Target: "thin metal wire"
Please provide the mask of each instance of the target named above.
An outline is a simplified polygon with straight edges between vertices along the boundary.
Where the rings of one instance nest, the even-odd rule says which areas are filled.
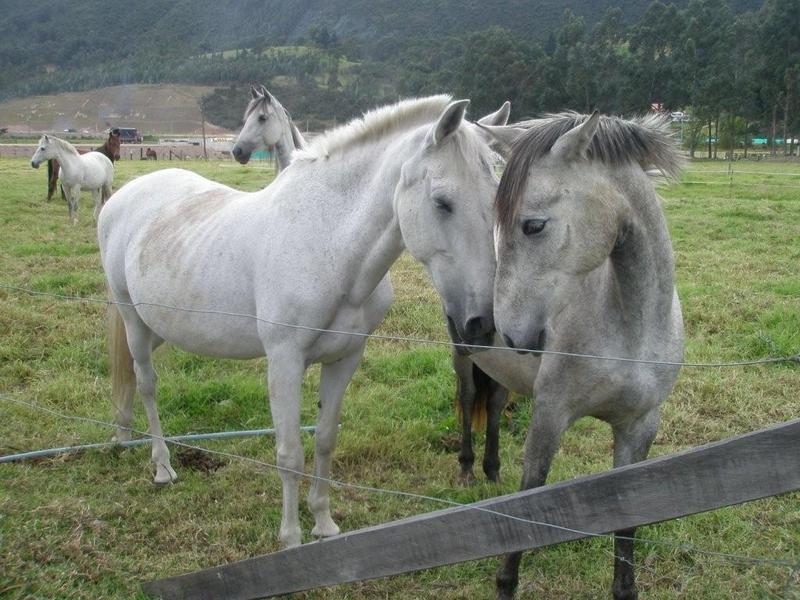
[[[588,537],[631,540],[652,545],[662,546],[711,557],[751,564],[767,565],[795,570],[800,568],[800,564],[788,560],[760,557],[754,557],[730,553],[706,550],[691,545],[669,540],[656,540],[648,538],[624,536],[614,534],[590,532],[521,517],[486,508],[428,495],[351,483],[323,477],[284,467],[233,453],[196,446],[146,432],[88,417],[67,414],[30,402],[11,397],[0,393],[0,399],[11,402],[64,419],[88,423],[116,429],[123,429],[135,434],[157,439],[173,445],[228,458],[283,472],[290,473],[307,479],[324,482],[336,488],[347,488],[371,493],[389,495],[431,502],[453,507],[481,512],[526,524],[544,527]]]
[[[543,354],[588,359],[644,364],[698,368],[715,368],[748,366],[789,362],[800,363],[800,353],[788,356],[726,362],[697,363],[609,356],[551,350],[536,350],[512,348],[502,346],[480,345],[412,337],[334,330],[271,320],[248,314],[209,309],[200,309],[180,307],[160,303],[140,301],[129,303],[97,298],[49,293],[0,283],[0,288],[36,296],[50,297],[65,300],[132,307],[147,306],[167,309],[182,312],[253,319],[260,322],[275,326],[325,333],[408,343],[459,347],[472,350],[497,350],[538,355]]]

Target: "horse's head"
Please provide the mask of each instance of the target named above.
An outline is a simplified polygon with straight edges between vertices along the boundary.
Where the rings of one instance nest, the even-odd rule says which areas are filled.
[[[38,168],[41,163],[47,160],[54,158],[55,154],[52,142],[49,136],[45,134],[40,139],[37,147],[31,159],[31,166],[34,168]]]
[[[244,119],[244,124],[234,143],[232,154],[239,164],[246,164],[254,151],[273,146],[279,141],[289,119],[285,110],[263,85],[258,88],[251,86],[251,100],[245,112]]]
[[[120,153],[121,145],[120,132],[119,128],[110,128],[107,144],[108,149],[110,150],[115,160],[120,160]]]
[[[491,344],[494,332],[493,309],[493,281],[496,263],[492,241],[492,202],[498,183],[494,168],[497,156],[491,149],[480,129],[463,118],[469,100],[450,102],[433,126],[426,126],[418,132],[402,166],[400,181],[395,191],[394,205],[405,245],[410,253],[425,266],[441,298],[451,338],[458,343]],[[497,112],[497,121],[507,119],[507,110]]]
[[[575,296],[586,276],[606,260],[624,235],[628,206],[627,201],[612,183],[608,167],[600,161],[587,159],[587,150],[597,131],[600,117],[596,112],[588,118],[571,115],[573,127],[565,131],[556,131],[536,126],[515,144],[497,195],[498,223],[496,228],[497,266],[495,285],[495,316],[499,330],[508,346],[524,349],[542,350],[546,344],[548,325]]]

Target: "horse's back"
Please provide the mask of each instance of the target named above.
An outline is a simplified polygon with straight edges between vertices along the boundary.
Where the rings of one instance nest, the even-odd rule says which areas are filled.
[[[102,262],[111,291],[118,301],[160,304],[189,309],[181,312],[145,304],[136,308],[139,317],[161,338],[189,351],[208,355],[240,358],[264,355],[254,319],[233,318],[213,313],[255,314],[249,237],[244,231],[250,218],[246,208],[236,201],[248,195],[181,169],[167,169],[137,178],[124,186],[106,203],[98,222],[98,233]]]
[[[96,189],[105,186],[110,187],[113,181],[113,177],[114,171],[113,164],[109,158],[100,152],[94,151],[79,156],[84,166],[82,186],[88,189]]]

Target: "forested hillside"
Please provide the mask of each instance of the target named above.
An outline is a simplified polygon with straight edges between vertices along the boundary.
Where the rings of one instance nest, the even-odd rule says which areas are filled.
[[[142,0],[134,3],[111,0],[6,0],[0,19],[0,99],[133,83],[178,83],[218,87],[202,104],[207,118],[218,125],[237,128],[250,81],[268,85],[295,114],[309,120],[340,121],[397,96],[444,92],[472,99],[475,113],[493,109],[506,99],[513,99],[516,117],[566,108],[624,113],[647,111],[653,104],[692,115],[686,133],[692,149],[707,138],[727,137],[732,140],[767,132],[771,138],[800,130],[795,108],[800,84],[800,0],[729,0],[688,0],[668,4],[646,0],[499,1],[411,0],[303,0],[291,3],[272,0]]]

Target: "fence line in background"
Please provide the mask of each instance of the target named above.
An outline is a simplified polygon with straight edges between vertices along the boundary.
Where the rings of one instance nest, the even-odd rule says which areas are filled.
[[[188,313],[245,318],[275,326],[324,333],[374,339],[431,345],[459,347],[472,350],[497,350],[538,355],[544,354],[576,358],[630,363],[699,368],[714,368],[735,367],[782,363],[800,363],[800,353],[787,356],[725,362],[714,362],[704,363],[655,360],[625,357],[619,357],[551,350],[536,350],[511,348],[503,346],[480,345],[402,336],[335,330],[276,321],[244,313],[238,313],[209,309],[199,309],[180,307],[159,303],[139,301],[130,303],[113,301],[106,299],[58,294],[33,290],[26,288],[0,283],[0,288],[35,296],[50,297],[63,300],[132,307],[147,306]]]
[[[435,503],[442,505],[485,513],[524,524],[538,526],[584,537],[605,538],[614,539],[615,534],[590,532],[536,520],[520,517],[491,509],[437,497],[405,491],[382,488],[353,483],[327,478],[237,454],[193,445],[168,437],[157,435],[93,418],[67,414],[30,402],[11,397],[0,393],[0,400],[13,403],[63,419],[93,424],[115,429],[122,429],[134,434],[162,440],[172,445],[243,462],[276,471],[291,473],[309,480],[323,481],[335,488],[346,488],[376,494],[387,495]],[[794,570],[800,567],[796,561],[764,557],[757,557],[707,550],[692,545],[670,540],[657,540],[648,538],[615,536],[619,539],[633,540],[651,545],[667,547],[710,557],[750,564],[774,566]]]
[[[152,443],[152,437],[102,443],[95,443],[47,449],[27,452],[11,455],[0,456],[0,463],[6,463],[41,458],[51,457],[66,454],[76,453],[92,449],[103,449],[113,447],[133,447]],[[232,431],[179,435],[166,438],[168,442],[207,440],[215,440],[272,435],[276,432],[274,428],[263,429]],[[315,426],[302,426],[300,431],[315,431]]]

